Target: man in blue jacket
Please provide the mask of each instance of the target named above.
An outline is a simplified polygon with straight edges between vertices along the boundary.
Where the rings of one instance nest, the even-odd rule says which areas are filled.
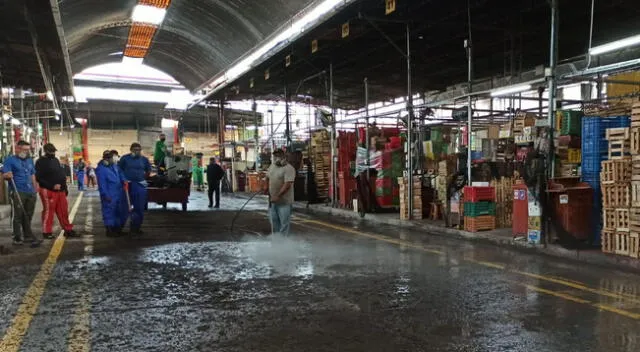
[[[131,153],[126,155],[121,158],[118,164],[126,182],[125,189],[128,193],[132,208],[131,215],[131,235],[142,235],[141,227],[144,217],[144,213],[147,203],[147,183],[146,179],[151,170],[151,165],[148,159],[142,155],[142,146],[138,143],[133,143],[130,148]],[[129,214],[125,214],[122,223],[126,222],[126,217]]]
[[[103,159],[98,165],[96,169],[96,173],[102,208],[102,214],[104,225],[106,229],[106,235],[109,237],[118,237],[122,235],[122,209],[120,205],[123,197],[123,184],[124,180],[115,161],[112,151],[107,150],[103,152]]]
[[[2,168],[3,178],[9,182],[9,192],[12,205],[13,231],[13,244],[17,246],[22,245],[25,240],[30,241],[33,248],[40,246],[43,240],[38,238],[33,234],[31,223],[36,204],[38,187],[35,175],[35,167],[33,161],[30,157],[31,148],[29,143],[21,140],[17,144],[15,151],[15,155],[10,156],[6,159]]]

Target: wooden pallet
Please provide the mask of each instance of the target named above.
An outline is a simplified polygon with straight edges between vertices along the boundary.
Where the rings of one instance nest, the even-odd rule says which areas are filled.
[[[496,220],[495,216],[491,215],[486,216],[472,217],[464,217],[464,227],[465,231],[472,232],[484,231],[493,230],[496,228]]]
[[[630,213],[630,209],[628,208],[619,208],[615,209],[615,228],[617,232],[629,232],[630,230],[629,217]]]
[[[630,208],[629,223],[629,227],[631,232],[639,232],[640,234],[640,208],[635,207],[631,207],[633,208]]]
[[[639,258],[640,256],[640,233],[638,232],[631,232],[629,236],[629,256],[633,258]]]
[[[615,254],[628,256],[630,253],[629,241],[630,233],[616,232],[615,235],[615,248],[614,252]]]
[[[607,230],[614,231],[615,231],[616,225],[616,213],[615,208],[604,208],[602,212],[603,220],[603,228]]]
[[[615,231],[609,230],[602,230],[601,235],[601,244],[602,252],[607,253],[614,253],[615,251]]]
[[[620,182],[612,185],[602,185],[602,199],[603,207],[618,208],[626,207],[630,207],[631,205],[630,187],[629,183],[624,183]]]
[[[601,162],[601,184],[614,184],[621,181],[626,182],[631,181],[632,175],[632,161],[629,159],[624,159],[620,160],[610,160]]]

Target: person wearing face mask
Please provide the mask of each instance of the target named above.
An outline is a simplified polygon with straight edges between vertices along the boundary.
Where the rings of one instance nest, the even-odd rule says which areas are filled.
[[[103,222],[106,229],[106,233],[107,237],[118,237],[122,235],[122,228],[123,224],[121,220],[123,216],[122,211],[124,210],[126,215],[127,209],[122,207],[123,187],[123,178],[117,165],[118,157],[111,151],[107,150],[103,152],[103,159],[98,165],[96,169],[96,173],[98,181],[98,188],[101,201]]]
[[[151,165],[148,159],[141,154],[142,148],[139,143],[133,143],[130,148],[131,153],[124,156],[119,160],[118,166],[126,181],[125,192],[128,192],[132,208],[131,213],[131,235],[142,235],[141,227],[144,219],[144,213],[147,203],[147,183],[146,179],[151,171]],[[122,220],[122,224],[124,224],[129,214],[125,214]]]
[[[111,150],[110,152],[113,157],[112,158],[115,165],[117,166],[118,163],[120,159],[119,152],[116,150]]]
[[[290,223],[294,194],[293,184],[295,180],[296,171],[287,161],[284,151],[280,150],[276,150],[273,154],[273,163],[269,168],[267,173],[266,192],[270,196],[269,204],[270,202],[269,215],[272,227],[272,234],[278,233],[285,236],[289,234]]]
[[[43,146],[45,155],[37,160],[35,166],[36,174],[36,180],[39,185],[39,193],[43,205],[42,216],[42,225],[43,237],[46,239],[54,239],[53,228],[54,215],[56,215],[66,237],[77,237],[69,220],[67,193],[66,176],[64,170],[59,161],[55,156],[57,150],[53,144],[48,143]]]
[[[154,152],[154,164],[156,165],[159,174],[163,174],[166,167],[165,160],[167,153],[166,140],[166,136],[164,133],[159,135],[159,140],[156,142]]]
[[[12,205],[13,231],[13,244],[17,246],[22,245],[25,240],[30,241],[33,248],[40,246],[42,239],[36,238],[32,231],[31,223],[35,208],[37,196],[38,187],[35,175],[35,167],[33,161],[29,156],[30,150],[30,144],[24,141],[19,141],[16,146],[15,151],[15,155],[9,156],[6,160],[2,168],[3,178],[9,182],[8,188]]]

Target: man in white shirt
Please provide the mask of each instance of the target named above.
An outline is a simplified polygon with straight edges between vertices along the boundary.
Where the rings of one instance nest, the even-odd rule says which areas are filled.
[[[286,236],[289,234],[291,213],[294,200],[294,191],[293,186],[296,175],[296,169],[288,163],[284,151],[280,150],[276,150],[273,154],[273,160],[267,174],[267,181],[268,193],[270,197],[270,205],[269,214],[272,227],[272,234],[278,233]]]

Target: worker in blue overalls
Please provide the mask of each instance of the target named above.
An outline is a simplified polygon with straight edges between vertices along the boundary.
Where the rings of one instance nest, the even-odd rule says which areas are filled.
[[[101,201],[103,222],[106,229],[106,235],[109,237],[118,237],[122,235],[122,218],[127,215],[127,211],[123,216],[123,210],[121,206],[122,197],[124,196],[123,189],[124,178],[119,170],[115,156],[112,151],[107,150],[103,152],[103,159],[98,165],[96,169],[96,174],[98,181],[98,187]]]
[[[142,155],[142,146],[138,143],[133,143],[130,148],[131,153],[124,156],[120,159],[118,165],[126,181],[125,186],[125,197],[128,192],[129,197],[127,200],[132,208],[131,213],[131,223],[130,228],[132,236],[142,235],[141,227],[144,219],[144,212],[146,208],[147,198],[147,183],[146,179],[151,170],[151,165],[148,159]],[[126,223],[126,218],[130,214],[124,214],[122,224]]]

